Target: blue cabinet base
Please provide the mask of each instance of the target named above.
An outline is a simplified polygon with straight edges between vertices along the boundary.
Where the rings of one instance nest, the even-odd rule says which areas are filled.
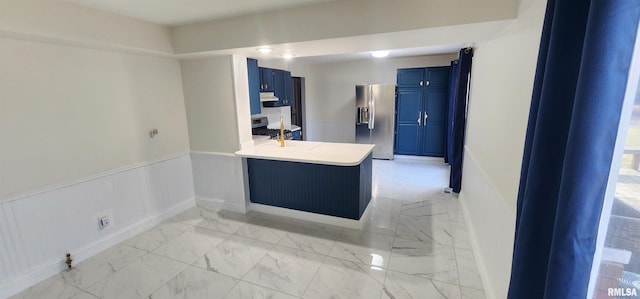
[[[247,159],[250,194],[251,202],[267,205],[357,220],[360,219],[371,199],[372,185],[372,158],[370,154],[359,166],[338,166],[282,161],[255,159],[251,158]]]

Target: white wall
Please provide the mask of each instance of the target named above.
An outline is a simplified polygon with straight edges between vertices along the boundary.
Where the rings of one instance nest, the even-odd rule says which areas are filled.
[[[195,196],[199,205],[215,208],[223,208],[240,212],[246,212],[246,190],[245,169],[242,159],[233,154],[243,146],[250,146],[253,142],[251,138],[248,80],[246,57],[225,55],[205,58],[182,60],[181,65],[189,128],[189,138],[191,146]]]
[[[238,133],[238,128],[233,80],[232,56],[219,56],[207,58],[182,60],[181,64],[189,131],[189,140],[193,151],[232,153],[239,150]]]
[[[232,76],[234,92],[234,100],[237,121],[238,133],[238,139],[239,147],[242,148],[249,146],[253,146],[253,142],[251,132],[250,107],[249,83],[247,57],[239,55],[233,55],[232,58]]]
[[[308,75],[306,79],[306,121],[307,129],[305,133],[306,140],[334,142],[355,142],[355,86],[359,84],[396,84],[396,74],[398,68],[437,66],[450,65],[451,60],[457,59],[457,54],[380,59],[368,59],[315,64],[308,65]]]
[[[473,62],[462,187],[460,196],[467,215],[467,223],[474,245],[474,249],[484,280],[485,288],[489,298],[505,298],[509,282],[515,220],[515,211],[524,141],[545,7],[546,1],[523,1],[518,18],[502,32],[492,39],[477,46]]]
[[[353,0],[349,1],[334,1],[308,6],[298,7],[258,14],[179,26],[171,29],[176,53],[204,52],[216,50],[327,39],[438,27],[510,19],[514,17],[517,11],[517,1],[505,0],[472,1],[460,0],[441,1],[433,0],[406,0],[386,1]]]
[[[55,185],[135,163],[154,160],[177,153],[183,153],[189,150],[185,112],[179,64],[175,59],[130,54],[5,39],[0,39],[0,156],[0,198],[6,198],[46,186]],[[153,140],[149,138],[149,131],[153,128],[159,129],[159,135]]]

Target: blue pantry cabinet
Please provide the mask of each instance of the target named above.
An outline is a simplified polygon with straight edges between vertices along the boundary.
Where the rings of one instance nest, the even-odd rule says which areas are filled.
[[[398,88],[411,88],[434,87],[444,87],[448,86],[449,74],[450,69],[449,65],[444,67],[413,68],[403,69],[398,69],[397,76],[397,84]]]
[[[445,144],[446,112],[448,98],[449,66],[445,67],[414,68],[404,69],[399,69],[397,73],[397,106],[395,152],[396,154],[431,156],[440,157],[444,156]]]
[[[398,88],[397,95],[396,138],[396,146],[395,153],[400,154],[416,155],[419,153],[420,145],[419,141],[420,137],[422,116],[421,111],[424,90],[420,88]]]
[[[418,88],[423,86],[424,82],[425,68],[411,68],[407,69],[399,69],[397,73],[397,88],[404,88],[408,87],[411,88],[413,87]]]
[[[255,59],[247,58],[248,77],[249,85],[250,107],[251,115],[259,114],[261,113],[260,94],[260,71],[258,65],[258,61]]]
[[[421,155],[441,157],[444,157],[445,144],[447,103],[448,99],[448,87],[434,87],[431,89],[427,89],[424,95],[423,127],[422,148]]]

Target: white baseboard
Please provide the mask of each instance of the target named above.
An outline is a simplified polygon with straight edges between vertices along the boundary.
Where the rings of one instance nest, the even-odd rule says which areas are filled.
[[[200,196],[196,196],[195,202],[197,206],[199,206],[210,209],[214,209],[214,210],[218,209],[227,210],[239,213],[245,214],[249,211],[245,204],[233,203],[219,199],[208,198]]]
[[[356,220],[326,215],[307,212],[284,208],[260,204],[254,203],[249,203],[249,210],[269,214],[301,220],[314,222],[331,225],[355,229],[362,229],[367,222],[368,222],[371,209],[371,204],[368,205],[360,219],[361,220]]]
[[[394,159],[401,160],[407,160],[422,161],[435,162],[439,162],[444,163],[444,158],[440,157],[417,156],[409,155],[396,155],[398,154],[394,155]]]
[[[84,247],[71,252],[74,264],[81,262],[136,235],[141,233],[178,214],[195,206],[195,202],[194,198],[189,198],[161,213],[132,224]],[[24,274],[17,278],[8,282],[0,287],[0,298],[4,298],[13,295],[34,285],[66,269],[65,259],[59,260]]]

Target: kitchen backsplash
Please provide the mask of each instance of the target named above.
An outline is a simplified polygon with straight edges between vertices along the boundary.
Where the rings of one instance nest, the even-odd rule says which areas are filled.
[[[291,107],[287,106],[281,107],[262,107],[260,116],[266,116],[268,119],[268,128],[273,129],[279,129],[280,125],[280,116],[284,116],[284,123],[286,128],[291,128]],[[252,116],[256,117],[257,115]]]

